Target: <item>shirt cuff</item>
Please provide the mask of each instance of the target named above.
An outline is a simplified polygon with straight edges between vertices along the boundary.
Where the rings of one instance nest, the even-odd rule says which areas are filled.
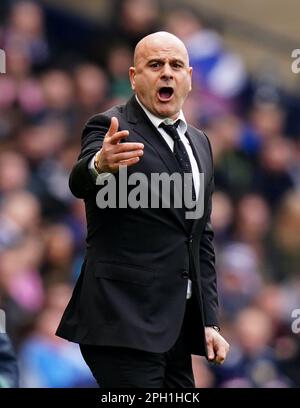
[[[204,327],[210,327],[217,331],[218,332],[220,332],[220,327],[215,325],[209,325]]]
[[[103,180],[108,180],[112,175],[112,173],[106,172],[102,173],[98,173],[98,172],[95,166],[95,161],[96,153],[89,162],[88,164],[88,168],[91,175],[92,176],[95,183],[96,184],[102,184],[102,183],[98,181]]]
[[[94,180],[95,184],[104,184],[100,182],[104,180],[109,180],[110,177],[112,177],[112,173],[98,173],[97,168],[96,170],[95,163],[96,153],[91,159],[88,164],[89,171]]]
[[[95,167],[95,161],[96,153],[89,162],[88,164],[88,168],[90,173],[93,177],[94,181],[96,181],[96,180],[99,175],[99,174]]]

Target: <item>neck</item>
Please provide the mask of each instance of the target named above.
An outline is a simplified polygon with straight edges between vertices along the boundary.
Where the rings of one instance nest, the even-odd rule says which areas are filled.
[[[137,95],[136,93],[135,96],[135,97],[137,101],[144,110],[145,110],[156,117],[163,120],[166,119],[171,119],[175,121],[178,118],[180,114],[180,112],[178,112],[171,116],[164,116],[158,115],[150,110],[150,109],[143,104]]]

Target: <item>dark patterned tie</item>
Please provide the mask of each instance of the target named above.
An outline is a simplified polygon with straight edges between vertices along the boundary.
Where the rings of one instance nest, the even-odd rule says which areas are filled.
[[[181,120],[177,120],[173,125],[168,125],[162,122],[159,126],[164,129],[167,134],[171,136],[174,142],[174,154],[182,170],[182,173],[188,173],[192,174],[192,168],[188,154],[184,145],[178,133],[177,128]],[[196,201],[196,197],[194,183],[193,181],[192,186],[192,197],[193,201]]]

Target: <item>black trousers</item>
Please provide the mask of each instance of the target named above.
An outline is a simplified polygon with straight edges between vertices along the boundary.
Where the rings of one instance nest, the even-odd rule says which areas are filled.
[[[192,366],[191,355],[187,347],[182,330],[174,346],[168,351],[164,353],[156,353],[133,349],[122,347],[80,345],[81,352],[85,361],[92,372],[100,388],[195,388]]]

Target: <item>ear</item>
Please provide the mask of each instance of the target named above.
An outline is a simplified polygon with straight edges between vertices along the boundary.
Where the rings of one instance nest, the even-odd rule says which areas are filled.
[[[192,89],[192,76],[193,68],[191,67],[189,67],[190,82],[190,86],[189,91],[193,90]]]
[[[129,78],[131,83],[131,87],[134,92],[135,89],[135,74],[136,72],[135,67],[130,67],[129,70]]]

